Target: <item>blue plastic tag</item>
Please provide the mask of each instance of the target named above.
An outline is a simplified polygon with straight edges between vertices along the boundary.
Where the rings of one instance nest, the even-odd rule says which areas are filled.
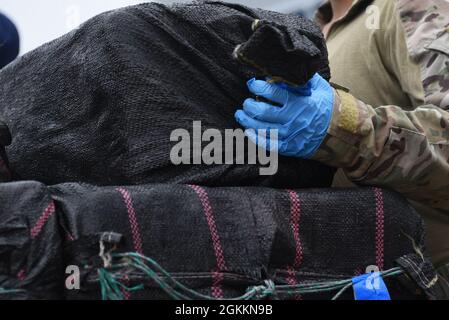
[[[355,300],[391,300],[387,287],[380,273],[375,271],[374,273],[370,273],[359,276],[352,279],[355,298]]]

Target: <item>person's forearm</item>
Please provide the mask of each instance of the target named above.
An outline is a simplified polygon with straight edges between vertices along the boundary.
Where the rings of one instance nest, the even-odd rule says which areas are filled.
[[[329,165],[343,168],[350,179],[356,183],[375,185],[391,188],[403,194],[407,197],[441,209],[449,209],[449,113],[435,106],[424,106],[408,112],[396,106],[383,106],[376,109],[356,99],[352,95],[340,90],[336,90],[333,115],[328,135],[313,159],[323,162]]]

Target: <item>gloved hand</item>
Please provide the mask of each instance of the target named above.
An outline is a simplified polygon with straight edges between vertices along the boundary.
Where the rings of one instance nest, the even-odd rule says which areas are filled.
[[[309,158],[314,155],[322,143],[327,133],[332,116],[334,99],[334,91],[328,82],[316,73],[306,86],[294,88],[283,84],[271,84],[265,81],[253,79],[248,82],[248,88],[254,94],[269,100],[282,106],[277,106],[264,102],[259,102],[251,98],[244,101],[243,110],[238,110],[235,115],[237,121],[247,129],[263,130],[278,129],[278,138],[275,142],[262,138],[258,139],[256,135],[248,133],[249,138],[260,146],[272,150],[271,146],[277,146],[278,154],[303,158]]]

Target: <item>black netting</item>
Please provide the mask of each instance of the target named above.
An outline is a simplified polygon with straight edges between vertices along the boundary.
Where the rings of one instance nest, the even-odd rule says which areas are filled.
[[[343,280],[365,272],[368,266],[375,265],[384,271],[399,266],[396,262],[400,258],[408,256],[415,261],[413,277],[432,277],[431,266],[416,255],[416,248],[423,250],[423,226],[419,216],[406,201],[396,194],[378,189],[324,190],[278,190],[262,188],[211,188],[182,185],[146,185],[131,187],[98,187],[76,184],[65,184],[47,188],[36,182],[1,184],[0,249],[0,287],[26,291],[0,297],[99,299],[101,294],[98,272],[105,265],[99,256],[101,235],[112,232],[118,236],[113,253],[138,253],[154,259],[174,277],[184,284],[200,292],[217,297],[235,297],[243,294],[248,287],[262,284],[269,279],[278,285]],[[128,298],[169,298],[150,276],[130,267],[108,270],[127,286],[144,285],[144,288],[133,293]],[[401,277],[387,279],[392,299],[415,298],[417,286],[406,280],[407,286],[403,285]],[[79,266],[81,273],[81,290],[63,290],[65,279],[64,268],[71,265]],[[304,299],[330,299],[336,292],[304,294]],[[345,296],[350,299],[353,293],[349,289]]]
[[[334,170],[317,163],[298,159],[280,158],[278,174],[271,176],[259,176],[260,165],[175,166],[170,161],[170,133],[177,128],[191,129],[193,120],[201,120],[204,128],[235,129],[234,111],[248,95],[245,80],[251,77],[274,76],[300,85],[318,71],[328,80],[330,76],[324,40],[317,26],[302,18],[216,2],[171,6],[149,3],[104,13],[88,21],[78,29],[26,55],[0,72],[0,113],[11,130],[12,143],[7,150],[14,179],[41,181],[0,183],[0,298],[101,298],[99,272],[105,264],[99,256],[100,242],[105,233],[114,233],[114,253],[138,253],[154,259],[181,282],[199,292],[217,297],[239,296],[249,287],[266,283],[295,285],[312,282],[347,279],[364,272],[367,265],[376,265],[385,270],[401,265],[416,269],[411,278],[432,275],[431,267],[416,256],[416,248],[423,250],[422,221],[406,201],[396,194],[375,189],[331,190],[306,190],[297,188],[328,187]],[[139,291],[125,294],[125,298],[168,298],[151,278],[128,266],[106,271],[127,286],[144,285]],[[65,269],[70,264],[81,269],[81,290],[64,291]],[[406,287],[396,276],[387,283],[393,298],[414,298],[416,286]],[[2,181],[11,179],[5,154],[1,151],[0,175]],[[330,298],[335,292],[308,295],[303,298]],[[49,187],[43,185],[74,181],[91,183],[99,186],[72,183]],[[187,182],[209,187],[190,186]]]

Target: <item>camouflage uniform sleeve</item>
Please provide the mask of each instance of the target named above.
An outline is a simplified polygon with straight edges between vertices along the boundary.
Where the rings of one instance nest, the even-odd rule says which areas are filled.
[[[390,188],[403,194],[410,199],[442,209],[449,209],[449,113],[438,107],[431,105],[419,107],[413,111],[405,111],[396,106],[386,106],[374,108],[358,100],[350,94],[342,90],[336,89],[335,94],[334,111],[327,137],[313,159],[323,162],[332,166],[343,168],[348,178],[360,185],[367,184]]]
[[[397,0],[397,7],[399,12],[399,16],[405,31],[407,47],[410,55],[421,67],[421,78],[425,94],[425,100],[426,104],[432,104],[446,110],[449,110],[449,1],[445,0]]]
[[[436,209],[449,210],[449,111],[449,77],[449,2],[445,0],[396,0],[398,13],[405,32],[407,47],[411,58],[417,62],[421,69],[421,80],[425,95],[424,105],[412,111],[406,111],[396,106],[384,106],[375,108],[360,101],[348,93],[337,89],[333,117],[326,139],[314,158],[330,165],[343,168],[348,178],[359,185],[367,184],[390,188],[403,194],[410,199],[432,207]]]

